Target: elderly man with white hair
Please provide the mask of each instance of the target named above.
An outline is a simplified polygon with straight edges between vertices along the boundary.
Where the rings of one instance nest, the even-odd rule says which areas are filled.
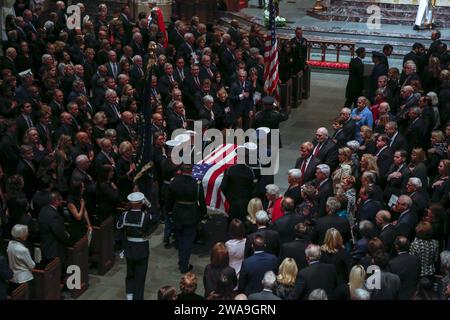
[[[331,178],[330,180],[330,175],[331,171],[329,166],[326,164],[319,164],[316,168],[316,183],[315,187],[317,188],[318,192],[318,198],[317,200],[319,212],[319,216],[325,216],[326,214],[325,208],[326,204],[328,198],[333,195],[333,186]]]
[[[417,214],[412,210],[412,204],[413,204],[412,200],[409,196],[405,195],[401,195],[398,199],[393,209],[398,215],[399,213],[399,218],[392,223],[396,226],[397,235],[401,235],[407,237],[412,242],[415,232],[415,227],[417,226],[418,220]]]
[[[406,185],[406,194],[411,198],[413,211],[417,214],[419,221],[421,220],[427,209],[430,202],[429,196],[427,192],[423,190],[422,185],[422,180],[417,177],[410,177]]]
[[[24,244],[28,237],[28,226],[20,224],[17,224],[12,227],[11,233],[13,240],[9,241],[7,251],[8,255],[9,265],[14,274],[12,281],[14,287],[24,283],[31,285],[34,278],[31,270],[35,267],[35,263],[32,258],[28,249]],[[31,293],[33,290],[30,290]]]
[[[248,300],[281,300],[281,298],[275,295],[273,292],[277,284],[277,280],[274,272],[272,271],[267,271],[264,275],[264,277],[262,281],[263,290],[260,292],[251,294],[248,296]]]
[[[343,107],[340,112],[340,116],[344,121],[343,130],[346,141],[349,141],[354,139],[355,135],[355,128],[356,124],[352,117],[351,116],[351,109],[346,107]]]
[[[312,152],[313,155],[319,159],[322,163],[327,164],[333,171],[338,165],[338,146],[329,136],[328,130],[323,127],[317,129],[315,136],[316,143]]]
[[[288,172],[288,182],[289,186],[284,195],[285,198],[288,197],[293,199],[295,203],[295,207],[296,206],[300,204],[302,200],[301,196],[302,174],[300,169],[294,168],[295,169],[290,169]]]
[[[265,240],[265,251],[274,255],[278,255],[280,246],[280,236],[278,232],[270,229],[268,227],[270,219],[266,211],[260,210],[256,212],[255,218],[257,229],[257,231],[248,235],[247,240],[245,245],[244,256],[247,258],[253,254],[253,250],[252,246],[253,240],[257,235],[262,235]]]
[[[315,289],[323,289],[330,300],[334,297],[334,293],[338,283],[336,268],[334,265],[320,262],[321,256],[321,250],[320,246],[311,243],[305,250],[306,258],[308,262],[309,266],[300,270],[298,274],[294,291],[293,298],[295,300],[307,298]]]
[[[317,219],[313,234],[311,238],[312,242],[316,243],[321,245],[324,241],[326,233],[330,228],[334,228],[338,230],[343,238],[344,244],[348,242],[351,238],[350,224],[347,218],[340,217],[335,214],[341,209],[341,203],[334,197],[329,197],[326,202],[326,211],[327,215],[318,219]]]

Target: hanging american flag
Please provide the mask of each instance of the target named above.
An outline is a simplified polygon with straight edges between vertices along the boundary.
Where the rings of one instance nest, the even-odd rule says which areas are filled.
[[[275,19],[276,15],[273,0],[269,0],[269,6],[268,4],[269,14],[269,22],[268,33],[266,37],[265,46],[265,52],[264,56],[265,64],[265,76],[264,74],[265,81],[264,88],[268,95],[277,94],[277,86],[279,78],[278,69],[278,53],[276,33],[276,23]]]
[[[209,209],[225,213],[229,210],[229,205],[220,187],[225,170],[229,167],[237,163],[237,150],[238,146],[234,144],[224,144],[215,148],[211,153],[198,163],[193,166],[192,176],[197,180],[202,181],[205,192],[205,202]]]

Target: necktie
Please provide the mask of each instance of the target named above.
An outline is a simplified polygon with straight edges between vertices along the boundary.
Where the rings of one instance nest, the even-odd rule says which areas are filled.
[[[181,80],[184,80],[185,76],[184,78],[184,73],[182,69],[180,72],[179,70],[179,72],[181,76]]]
[[[307,159],[304,159],[303,161],[300,169],[302,174],[302,179],[304,175],[306,169]]]
[[[322,145],[322,143],[319,143],[314,150],[314,151],[313,155],[316,156],[317,156],[317,155],[320,151],[320,149]]]
[[[120,114],[116,105],[117,104],[114,104],[112,105],[114,110],[118,117],[119,116],[120,118]]]
[[[114,78],[117,78],[117,67],[115,63],[113,63],[113,74]]]
[[[211,116],[211,120],[215,121],[213,120],[215,120],[213,111],[211,110],[210,112]]]
[[[169,76],[170,83],[173,83],[174,81],[174,79],[172,75]]]
[[[29,128],[33,127],[33,125],[32,121],[29,116],[27,116],[25,117],[28,127]]]
[[[198,77],[195,77],[196,86],[199,88],[200,88],[200,83]]]
[[[207,71],[211,78],[213,77],[213,73],[210,68],[207,68]]]

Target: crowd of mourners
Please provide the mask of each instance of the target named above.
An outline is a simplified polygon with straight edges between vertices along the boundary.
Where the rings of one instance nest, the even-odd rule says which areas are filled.
[[[40,243],[42,266],[57,257],[65,261],[65,250],[110,217],[117,219],[117,209],[132,191],[143,191],[156,210],[164,208],[164,199],[155,190],[163,190],[178,169],[167,160],[169,150],[166,143],[175,129],[189,128],[190,120],[201,120],[203,128],[225,129],[258,127],[267,113],[269,119],[275,113],[274,127],[287,118],[283,110],[265,110],[262,105],[264,93],[264,32],[255,24],[245,33],[235,20],[229,29],[202,22],[196,17],[184,24],[174,14],[164,33],[154,10],[132,19],[128,5],[113,13],[103,3],[95,16],[88,16],[81,2],[81,27],[68,30],[65,4],[59,0],[48,12],[34,2],[19,0],[14,5],[15,16],[10,14],[5,21],[7,39],[2,42],[3,54],[0,61],[0,300],[20,284],[29,283],[33,295],[33,268],[37,267],[34,244]],[[159,299],[449,299],[450,263],[448,215],[450,188],[449,140],[450,80],[446,46],[434,34],[435,40],[427,51],[420,43],[405,57],[404,70],[388,68],[389,45],[381,54],[374,54],[375,67],[368,90],[350,83],[345,106],[333,121],[333,135],[325,128],[319,128],[314,139],[300,144],[300,157],[289,172],[287,192],[282,195],[278,186],[269,183],[260,197],[233,197],[230,201],[248,204],[248,210],[231,216],[228,241],[215,244],[203,275],[204,296],[196,295],[197,279],[193,272],[185,273],[180,282],[181,293],[169,286],[159,289]],[[306,67],[306,41],[298,27],[292,40],[280,42],[280,81],[285,82]],[[139,147],[138,123],[147,108],[151,109],[152,153],[153,167],[144,173],[135,159]],[[371,279],[371,264],[380,267]],[[169,248],[171,233],[167,232],[164,240]],[[364,58],[365,50],[357,50],[359,58]],[[166,228],[171,223],[165,215]]]

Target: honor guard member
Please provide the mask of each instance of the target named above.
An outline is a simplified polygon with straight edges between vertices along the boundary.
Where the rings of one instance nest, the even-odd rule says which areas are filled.
[[[152,216],[149,211],[150,205],[142,192],[135,192],[128,195],[127,200],[129,201],[130,209],[121,215],[117,223],[117,229],[123,230],[125,239],[124,244],[124,255],[127,261],[126,288],[127,300],[143,300],[144,296],[145,281],[148,265],[149,248],[148,237],[150,233]]]
[[[194,268],[189,263],[192,248],[200,221],[206,216],[207,212],[203,186],[201,181],[198,181],[192,177],[192,160],[181,165],[181,174],[175,176],[171,183],[170,183],[166,202],[168,211],[172,213],[172,217],[175,229],[179,260],[178,262],[181,273],[186,273]]]
[[[293,52],[293,70],[296,75],[299,71],[303,71],[306,65],[307,55],[307,48],[308,44],[307,40],[303,36],[303,31],[301,27],[297,27],[295,30],[295,36],[291,40],[291,45]]]
[[[164,244],[166,248],[170,248],[170,238],[174,231],[173,224],[173,220],[167,209],[167,205],[166,201],[168,194],[169,186],[174,177],[179,169],[179,166],[173,163],[171,151],[173,150],[173,148],[181,144],[181,141],[174,140],[170,140],[166,142],[168,152],[166,157],[161,163],[161,173],[162,183],[160,189],[160,205],[161,211],[164,216]]]
[[[279,110],[275,103],[275,98],[271,96],[267,96],[262,99],[263,106],[263,110],[258,112],[255,116],[254,126],[255,128],[266,127],[270,129],[271,131],[275,129],[279,130],[279,124],[284,121],[288,119],[287,113],[283,110]],[[270,132],[267,137],[269,145],[270,146],[271,139]],[[281,147],[281,137],[279,143],[279,147]]]
[[[230,208],[228,213],[230,222],[234,218],[240,219],[244,223],[246,219],[247,208],[249,201],[253,198],[255,185],[258,180],[256,174],[250,166],[250,159],[256,159],[257,162],[257,156],[250,157],[250,152],[257,152],[257,144],[250,142],[244,144],[241,148],[245,148],[245,163],[238,163],[226,169],[220,187],[230,205]],[[253,164],[256,168],[258,163]]]

